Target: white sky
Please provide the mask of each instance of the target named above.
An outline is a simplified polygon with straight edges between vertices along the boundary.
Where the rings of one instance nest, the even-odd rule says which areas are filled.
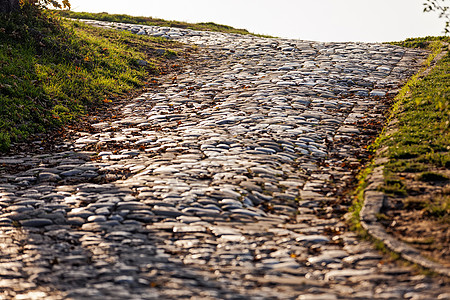
[[[229,25],[239,28],[244,28],[252,32],[271,35],[281,37],[320,41],[354,41],[377,42],[403,40],[409,37],[418,37],[430,35],[442,35],[444,22],[436,13],[423,13],[423,0],[128,0],[124,1],[90,0],[71,0],[72,10],[77,11],[119,13],[140,16],[148,16],[172,20],[192,22],[212,22]]]

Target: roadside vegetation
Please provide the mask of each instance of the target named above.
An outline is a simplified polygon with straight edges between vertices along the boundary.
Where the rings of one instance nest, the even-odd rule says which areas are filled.
[[[391,119],[395,120],[397,130],[381,139],[379,147],[387,147],[386,154],[390,161],[385,165],[385,179],[384,191],[389,194],[401,196],[415,195],[421,193],[420,189],[416,190],[411,184],[407,185],[406,180],[410,179],[418,183],[425,182],[439,184],[449,180],[448,175],[450,167],[450,55],[448,52],[437,64],[429,74],[423,78],[414,78],[403,97],[397,102]],[[449,47],[442,42],[449,42],[450,38],[425,38],[421,39],[409,40],[399,44],[409,47],[428,48],[436,54],[441,52],[444,47]]]
[[[163,62],[176,55],[179,48],[177,43],[157,38],[133,35],[127,32],[120,32],[90,27],[81,23],[63,19],[51,11],[25,6],[19,13],[0,14],[0,151],[6,151],[14,142],[22,141],[33,134],[43,132],[62,125],[85,113],[89,108],[110,102],[128,92],[142,88],[153,74],[160,73]]]
[[[381,188],[389,198],[381,214],[377,216],[388,232],[400,239],[415,246],[431,259],[448,262],[450,242],[449,237],[450,209],[450,56],[448,49],[449,37],[430,37],[411,39],[401,42],[392,43],[400,46],[426,49],[430,51],[429,59],[425,62],[424,69],[417,75],[411,78],[395,99],[389,119],[390,123],[371,147],[379,157],[387,158],[384,164],[384,184]],[[352,222],[353,228],[363,233],[359,223],[359,214],[363,201],[363,191],[367,183],[365,178],[375,166],[372,162],[366,170],[362,171],[359,185],[356,191]],[[433,60],[440,55],[444,55],[430,71],[424,73],[425,69],[435,63]]]
[[[65,10],[57,10],[56,13],[63,17],[77,19],[89,19],[103,21],[125,23],[144,25],[155,26],[172,27],[196,30],[205,31],[212,31],[247,35],[252,33],[244,29],[237,29],[230,26],[218,24],[212,22],[200,23],[189,23],[177,21],[171,21],[149,17],[136,17],[123,14],[94,13],[82,12],[77,12]],[[255,34],[253,35],[264,37],[269,37],[271,36]]]

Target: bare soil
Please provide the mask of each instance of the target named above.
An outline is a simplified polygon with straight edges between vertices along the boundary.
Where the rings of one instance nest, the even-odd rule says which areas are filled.
[[[389,196],[379,217],[380,222],[386,227],[386,231],[394,236],[398,239],[409,244],[420,251],[422,255],[440,263],[450,268],[450,217],[448,204],[450,200],[450,181],[427,182],[419,181],[417,173],[401,173],[400,176],[404,178],[406,185],[408,196],[404,197],[394,196]],[[440,174],[450,175],[450,170],[439,170]]]

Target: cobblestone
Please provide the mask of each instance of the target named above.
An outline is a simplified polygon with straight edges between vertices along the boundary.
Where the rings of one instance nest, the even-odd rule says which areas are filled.
[[[446,299],[450,292],[445,278],[418,275],[414,269],[396,264],[374,250],[370,243],[359,240],[343,221],[349,204],[340,199],[354,177],[366,146],[379,129],[388,104],[385,95],[393,95],[403,82],[416,71],[426,53],[383,44],[345,43],[322,43],[296,40],[274,39],[182,29],[86,21],[90,24],[168,38],[200,46],[193,63],[184,66],[184,72],[172,74],[157,87],[119,106],[120,116],[93,125],[93,133],[79,132],[66,142],[70,150],[58,153],[0,158],[0,164],[6,166],[27,165],[27,170],[3,172],[0,177],[0,298],[32,299],[39,298],[51,299],[101,297],[112,299],[168,299],[191,298],[218,299]]]

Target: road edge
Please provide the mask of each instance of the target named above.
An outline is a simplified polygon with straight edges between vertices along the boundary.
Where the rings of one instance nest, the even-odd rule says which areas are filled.
[[[405,243],[400,241],[393,236],[387,233],[383,225],[380,224],[377,219],[377,215],[380,211],[384,203],[387,198],[385,194],[378,189],[384,184],[383,170],[385,166],[379,165],[376,160],[374,165],[377,165],[367,177],[367,187],[365,188],[363,197],[364,201],[363,206],[360,212],[360,221],[361,225],[371,237],[381,241],[390,250],[400,255],[400,257],[410,262],[432,271],[436,273],[450,277],[450,269],[421,255],[420,251]]]
[[[373,168],[367,176],[365,180],[365,186],[362,197],[363,203],[359,215],[359,221],[362,227],[367,233],[371,237],[382,242],[389,250],[399,255],[403,259],[438,274],[450,277],[450,268],[446,267],[439,263],[431,260],[421,255],[419,250],[395,238],[394,236],[387,233],[383,225],[378,222],[377,216],[380,212],[387,199],[387,195],[380,190],[384,183],[384,174],[383,174],[385,158],[381,155],[382,149],[376,152],[373,162],[369,167]],[[427,75],[436,64],[450,49],[446,44],[447,51],[442,51],[433,58],[429,66],[418,72],[417,76],[422,78]],[[392,119],[390,119],[384,128],[396,128],[392,123]],[[380,136],[384,134],[384,129]]]

